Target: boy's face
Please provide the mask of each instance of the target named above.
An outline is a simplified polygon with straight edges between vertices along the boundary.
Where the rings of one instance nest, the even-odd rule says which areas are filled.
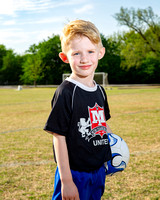
[[[63,61],[70,64],[71,69],[73,75],[79,77],[89,77],[93,78],[95,70],[96,69],[98,64],[98,60],[102,58],[104,56],[105,50],[104,48],[92,43],[88,38],[88,37],[83,36],[79,37],[78,36],[73,39],[70,42],[67,53],[66,54],[62,53],[60,53],[60,56]]]

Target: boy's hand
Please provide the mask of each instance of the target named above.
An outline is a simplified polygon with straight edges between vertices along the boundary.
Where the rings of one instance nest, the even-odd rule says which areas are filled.
[[[62,190],[61,188],[62,192],[61,190],[62,194],[62,200],[80,200],[78,190],[76,186],[73,181],[69,181],[65,183],[62,183]]]

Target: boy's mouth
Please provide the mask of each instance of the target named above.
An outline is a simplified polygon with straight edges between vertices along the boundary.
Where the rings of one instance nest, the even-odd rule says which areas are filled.
[[[80,69],[86,70],[90,68],[92,66],[90,65],[82,65],[78,67],[82,68]]]

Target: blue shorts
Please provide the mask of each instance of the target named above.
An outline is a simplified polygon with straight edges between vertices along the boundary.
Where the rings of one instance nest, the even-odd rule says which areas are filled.
[[[105,179],[106,177],[105,168],[103,165],[101,168],[92,172],[83,172],[75,171],[71,170],[72,175],[73,179],[74,182],[77,187],[79,192],[80,200],[100,200],[102,195],[103,195],[105,186]],[[55,174],[54,191],[52,198],[52,200],[62,200],[61,193],[61,184],[59,172],[57,167]]]

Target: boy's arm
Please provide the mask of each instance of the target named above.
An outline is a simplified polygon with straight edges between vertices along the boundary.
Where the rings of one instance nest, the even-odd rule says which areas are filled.
[[[79,195],[78,190],[76,186],[73,181],[71,172],[69,164],[68,152],[66,143],[66,139],[65,136],[59,135],[54,133],[53,135],[54,137],[54,145],[56,157],[57,163],[59,170],[61,182],[61,188],[62,196],[62,200],[64,199],[67,200],[72,199],[79,200]]]
[[[112,132],[108,124],[107,125],[107,131],[108,133],[112,133]]]

